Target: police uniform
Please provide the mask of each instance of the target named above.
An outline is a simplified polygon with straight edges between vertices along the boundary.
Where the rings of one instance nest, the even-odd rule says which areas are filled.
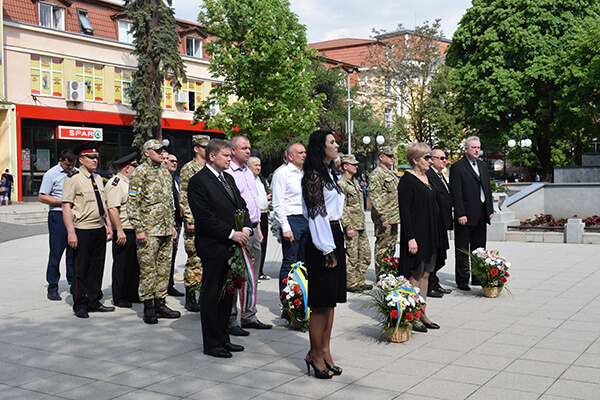
[[[400,222],[398,199],[398,190],[399,176],[394,172],[380,165],[371,173],[369,180],[369,187],[370,199],[372,206],[371,215],[375,228],[375,234],[376,238],[375,247],[375,265],[377,277],[379,273],[380,263],[387,253],[391,244],[397,241],[398,237],[398,225]],[[382,146],[379,153],[390,155],[394,154],[390,146]],[[388,226],[384,228],[382,225],[384,221],[388,221]]]
[[[127,212],[129,220],[137,235],[144,232],[148,240],[144,243],[137,242],[137,254],[140,270],[139,296],[145,307],[144,321],[148,323],[156,323],[156,316],[171,318],[178,318],[180,313],[169,309],[165,305],[170,271],[174,222],[174,201],[172,191],[172,176],[166,168],[162,168],[160,163],[156,163],[149,159],[133,171],[130,178],[127,205]],[[144,152],[149,150],[158,151],[164,147],[159,140],[148,140],[143,147]],[[148,322],[146,318],[146,309],[152,316],[154,322]],[[166,310],[164,315],[159,314],[159,309]]]
[[[346,287],[351,291],[370,288],[365,283],[366,271],[371,263],[371,253],[366,230],[365,216],[363,204],[363,192],[356,180],[347,178],[344,173],[338,182],[344,193],[345,199],[343,213],[341,221],[345,236],[346,250],[348,256],[347,265],[347,276]],[[353,155],[345,155],[341,157],[342,165],[347,164],[358,165],[358,163]],[[353,237],[349,237],[346,233],[350,230],[354,231]]]
[[[201,311],[194,292],[190,292],[189,287],[195,282],[190,275],[194,269],[201,269],[202,265],[201,261],[196,252],[195,241],[196,236],[194,232],[188,232],[187,227],[195,224],[189,203],[188,196],[188,187],[190,179],[204,167],[194,158],[183,166],[180,173],[180,203],[183,216],[184,228],[184,247],[187,254],[187,260],[185,265],[184,278],[184,285],[186,289],[186,309],[196,312]],[[192,138],[192,147],[198,146],[206,147],[211,138],[206,135],[194,135]]]
[[[113,240],[112,253],[113,257],[112,276],[112,292],[114,305],[122,307],[131,307],[131,303],[140,301],[138,293],[140,267],[137,259],[136,248],[136,235],[127,215],[127,204],[129,189],[129,178],[119,172],[108,181],[105,190],[105,196],[108,209],[116,208],[119,213],[119,220],[127,241],[124,245],[117,245],[117,229],[113,222]],[[116,168],[120,171],[129,165],[137,166],[137,153],[135,152],[113,162]]]
[[[76,316],[87,319],[89,311],[114,311],[114,307],[105,307],[100,302],[103,295],[101,287],[102,283],[104,267],[107,236],[105,221],[106,212],[103,197],[104,189],[102,178],[94,172],[90,173],[86,168],[82,167],[76,171],[71,172],[64,181],[62,196],[63,207],[70,207],[70,213],[63,214],[67,228],[73,227],[77,238],[77,246],[74,250],[74,263],[75,267],[73,284],[71,286],[71,291],[73,298],[73,309]],[[98,158],[98,150],[99,144],[95,142],[87,142],[78,146],[73,152],[81,157]],[[72,221],[65,220],[72,215]]]

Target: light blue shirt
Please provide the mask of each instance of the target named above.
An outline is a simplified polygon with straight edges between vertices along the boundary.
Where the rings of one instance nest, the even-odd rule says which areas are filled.
[[[44,174],[42,182],[40,188],[39,193],[47,195],[57,199],[62,200],[62,194],[63,184],[68,172],[61,167],[60,163],[55,166],[51,168]],[[49,211],[62,211],[62,206],[49,206]]]

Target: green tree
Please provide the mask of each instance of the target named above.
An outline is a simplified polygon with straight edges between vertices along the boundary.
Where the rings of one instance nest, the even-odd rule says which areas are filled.
[[[552,151],[557,148],[557,143],[565,140],[570,141],[575,129],[580,130],[580,122],[564,111],[561,96],[564,83],[564,65],[569,62],[568,51],[574,34],[584,27],[586,18],[597,19],[600,8],[597,0],[532,1],[528,0],[474,0],[473,5],[464,15],[448,49],[447,62],[451,69],[450,75],[465,113],[466,123],[481,136],[485,147],[502,154],[508,139],[517,135],[528,135],[533,142],[531,151],[540,163],[544,178],[549,179],[552,173]]]
[[[309,95],[310,85],[314,76],[310,66],[310,58],[314,53],[307,50],[306,28],[298,22],[298,17],[290,11],[289,0],[204,0],[198,19],[216,39],[206,45],[206,51],[210,58],[210,71],[214,76],[223,78],[223,83],[216,86],[209,97],[203,101],[194,116],[195,121],[206,121],[206,127],[225,131],[226,135],[232,135],[236,129],[249,137],[255,147],[260,147],[262,151],[281,150],[281,144],[290,140],[292,134],[295,140],[312,132],[316,126],[321,105],[320,97],[314,98]],[[211,106],[219,105],[219,113],[210,112]]]
[[[174,92],[181,88],[181,80],[185,79],[185,67],[178,50],[180,41],[171,0],[124,0],[128,18],[133,20],[133,33],[135,48],[131,53],[138,58],[138,69],[134,72],[132,84],[127,92],[131,100],[132,107],[137,113],[133,121],[135,137],[133,145],[141,147],[145,141],[151,138],[162,139],[161,117],[162,113],[161,102],[162,96],[161,87],[166,77],[171,77]]]

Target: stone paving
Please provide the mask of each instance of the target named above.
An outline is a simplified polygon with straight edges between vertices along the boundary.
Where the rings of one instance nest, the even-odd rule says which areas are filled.
[[[364,297],[350,293],[348,302],[337,307],[331,348],[336,363],[344,368],[343,374],[327,381],[307,377],[303,358],[308,348],[308,335],[291,329],[280,317],[276,280],[262,281],[259,286],[259,319],[276,326],[268,331],[251,330],[249,338],[233,338],[234,343],[245,345],[246,350],[226,360],[203,356],[199,315],[185,311],[181,298],[168,297],[168,304],[183,313],[178,320],[160,320],[159,324],[150,326],[141,322],[142,305],[103,314],[93,313],[89,319],[78,319],[73,314],[66,280],[60,282],[62,302],[52,302],[46,299],[45,269],[48,244],[47,234],[0,243],[2,287],[0,294],[0,399],[280,399],[289,397],[315,399],[596,399],[600,398],[600,246],[532,243],[492,242],[487,247],[499,251],[512,262],[509,290],[496,299],[483,298],[480,290],[460,292],[453,283],[453,255],[440,274],[443,286],[456,289],[441,299],[429,299],[428,315],[441,326],[440,330],[413,334],[409,342],[396,344],[380,339],[380,331],[370,310],[362,308]],[[265,270],[271,276],[277,276],[281,251],[271,236]],[[104,279],[104,304],[111,304],[109,244]],[[179,275],[183,270],[185,253],[181,245],[177,261]],[[375,278],[372,266],[368,272],[369,282]]]

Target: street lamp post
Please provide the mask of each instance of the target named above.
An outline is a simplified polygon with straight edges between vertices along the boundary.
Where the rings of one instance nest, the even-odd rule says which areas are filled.
[[[519,164],[519,180],[522,181],[522,148],[525,147],[531,147],[532,143],[532,141],[526,136],[528,135],[519,135],[514,137],[517,139],[510,139],[508,142],[508,146],[512,148],[516,146],[518,143],[519,149],[519,155],[520,159]]]
[[[346,69],[347,75],[347,112],[348,116],[347,125],[347,129],[348,151],[348,155],[352,154],[351,147],[351,136],[353,132],[353,124],[351,118],[351,105],[352,99],[351,101],[350,80],[350,74],[359,70],[356,68],[348,67],[344,69]]]
[[[370,135],[374,137],[376,142],[378,145],[382,145],[385,141],[385,137],[378,132],[376,133],[378,134],[372,133],[368,133],[369,136],[365,135],[362,139],[362,140],[365,145],[369,145],[371,143],[371,139]],[[372,162],[372,166],[374,166],[375,162],[375,158],[374,153],[375,155],[375,149],[373,152]]]

